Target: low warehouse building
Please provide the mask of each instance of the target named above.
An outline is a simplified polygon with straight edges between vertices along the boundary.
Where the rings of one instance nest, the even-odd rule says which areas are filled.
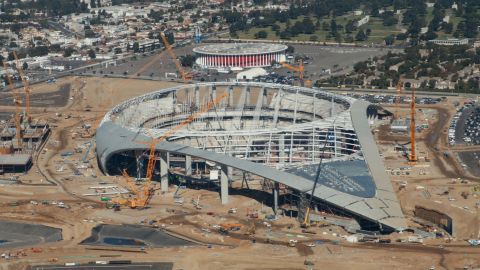
[[[0,155],[0,171],[6,172],[9,173],[20,173],[28,171],[32,165],[32,159],[31,155],[27,154],[15,154],[13,155]]]

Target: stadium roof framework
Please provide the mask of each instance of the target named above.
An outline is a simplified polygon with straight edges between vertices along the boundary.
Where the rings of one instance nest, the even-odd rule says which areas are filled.
[[[313,185],[314,169],[322,157],[324,161],[320,182],[313,195],[316,199],[356,216],[377,224],[384,230],[399,230],[406,227],[404,217],[370,130],[367,112],[370,108],[367,102],[323,91],[300,87],[262,83],[238,83],[219,82],[185,85],[161,90],[128,100],[114,107],[104,118],[96,132],[98,162],[102,170],[109,175],[119,173],[116,155],[146,151],[148,146],[139,142],[148,140],[152,133],[157,138],[193,113],[201,110],[208,101],[223,93],[228,95],[222,102],[164,141],[156,145],[157,151],[177,155],[195,157],[256,175],[285,185],[300,192],[311,192]]]

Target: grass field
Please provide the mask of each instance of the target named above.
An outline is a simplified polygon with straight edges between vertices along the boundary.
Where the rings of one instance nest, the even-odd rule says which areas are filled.
[[[385,38],[390,35],[399,35],[406,26],[397,27],[397,25],[389,26],[384,26],[382,19],[374,17],[370,17],[370,21],[366,24],[359,27],[359,29],[365,30],[370,29],[371,33],[366,41],[359,42],[355,41],[358,44],[383,43]],[[320,20],[320,28],[315,30],[315,31],[312,35],[302,34],[290,38],[291,40],[306,41],[314,41],[311,36],[316,36],[316,41],[335,42],[334,38],[329,36],[329,32],[322,29],[323,22],[330,24],[332,18],[324,18]],[[269,27],[255,27],[246,32],[237,32],[238,37],[241,39],[255,39],[255,34],[260,31],[264,30],[267,34],[266,40],[277,40],[281,38]],[[351,14],[338,17],[335,18],[338,26],[339,25],[345,26],[349,20],[357,20],[364,16],[354,16]],[[452,10],[448,10],[446,14],[450,16],[450,20],[454,25],[454,30],[460,21],[460,18],[454,16],[454,12]],[[348,35],[355,38],[358,30],[350,34],[345,33],[345,32],[342,28],[340,31],[342,38],[342,42],[346,42],[344,38]],[[427,13],[426,20],[429,21],[433,18],[433,8],[427,8]],[[439,31],[437,35],[441,38],[449,38],[453,35]],[[304,16],[300,16],[295,20],[290,20],[291,25],[295,24],[295,22],[304,20]],[[285,23],[276,22],[276,24],[280,26],[280,32],[286,29]],[[317,20],[316,18],[312,18],[313,23],[315,24]],[[396,45],[403,41],[395,41]],[[395,15],[398,20],[400,15]]]

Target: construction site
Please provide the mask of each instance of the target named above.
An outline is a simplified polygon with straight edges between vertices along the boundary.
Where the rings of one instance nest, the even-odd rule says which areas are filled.
[[[141,80],[132,76],[121,78],[65,76],[52,83],[27,84],[2,94],[1,108],[6,114],[1,133],[0,252],[0,269],[139,269],[321,269],[383,269],[387,268],[438,269],[478,269],[480,265],[479,179],[457,157],[467,146],[451,146],[448,142],[448,128],[458,109],[471,99],[458,96],[443,97],[436,104],[419,104],[418,99],[426,94],[398,87],[393,103],[373,104],[345,93],[305,87],[302,62],[297,69],[298,85],[285,85],[257,82],[198,82],[177,63],[174,51],[169,47],[170,56],[163,52],[159,57],[172,57],[181,79],[174,81]],[[20,73],[5,65],[5,70]]]

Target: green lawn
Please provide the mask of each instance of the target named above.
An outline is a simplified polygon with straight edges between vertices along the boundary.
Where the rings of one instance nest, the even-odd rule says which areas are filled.
[[[371,33],[367,40],[363,42],[356,42],[360,44],[383,43],[386,36],[400,34],[401,32],[396,25],[390,26],[384,26],[382,19],[373,17],[371,17],[369,22],[359,28],[365,31],[371,28]],[[253,28],[246,32],[237,32],[238,37],[242,39],[255,39],[254,34],[262,30],[266,31],[268,35],[266,40],[276,40],[280,39],[270,27],[265,27],[261,28]],[[315,35],[318,37],[318,41],[335,42],[334,38],[328,37],[329,31],[323,31],[322,26],[311,35],[301,34],[295,37],[291,37],[290,40],[306,41],[310,41],[311,36]],[[341,25],[345,26],[349,20],[357,20],[364,16],[354,16],[350,14],[342,16],[336,18],[337,25]],[[450,15],[450,22],[452,22],[455,30],[458,24],[461,20],[461,18],[455,16],[454,10],[447,10],[447,15]],[[428,23],[433,17],[433,8],[427,8],[426,19]],[[451,38],[453,34],[447,34],[440,30],[438,33],[439,38]],[[302,21],[305,16],[300,16],[295,20],[290,20],[290,24],[293,25],[297,21]],[[332,18],[323,18],[320,21],[321,26],[324,22],[330,24]],[[276,22],[276,24],[280,26],[280,32],[286,28],[285,23]],[[343,29],[339,31],[344,39],[348,34]],[[310,17],[315,25],[317,20],[315,17]],[[357,33],[356,31],[350,34],[354,39]],[[403,41],[396,41],[397,44]],[[399,15],[395,15],[398,19]]]
[[[381,19],[371,17],[370,22],[358,28],[366,31],[368,28],[372,30],[371,34],[368,40],[364,42],[357,42],[360,43],[382,43],[385,37],[391,34],[396,34],[401,33],[394,26],[388,27],[384,26]],[[237,32],[240,39],[254,39],[257,32],[262,31],[266,31],[268,35],[266,39],[269,40],[277,40],[280,38],[274,34],[276,33],[270,29],[272,27],[260,27],[250,29],[248,32]],[[316,35],[319,41],[335,42],[334,38],[328,38],[329,31],[324,31],[320,26],[312,35],[302,34],[291,38],[291,40],[310,41],[311,36]],[[336,17],[337,25],[341,25],[345,26],[349,20],[362,18],[362,16],[347,16]],[[290,20],[291,26],[297,21],[301,21],[305,18],[303,16],[299,16],[296,20]],[[320,21],[320,24],[326,23],[330,24],[332,18],[325,18]],[[282,31],[286,28],[285,23],[277,23]],[[343,29],[339,31],[344,39],[348,35]],[[349,34],[354,38],[357,32]],[[312,22],[316,23],[316,18],[312,18]]]

